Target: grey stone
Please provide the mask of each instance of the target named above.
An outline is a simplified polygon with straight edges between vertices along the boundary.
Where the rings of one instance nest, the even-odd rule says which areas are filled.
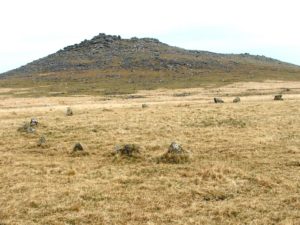
[[[282,95],[280,94],[276,95],[275,94],[274,99],[275,101],[282,100],[283,100]]]
[[[82,143],[76,143],[73,148],[73,152],[82,151],[84,151],[84,149],[82,145],[80,144]]]
[[[241,101],[239,97],[237,97],[233,99],[233,103],[237,103]]]
[[[67,109],[66,115],[68,116],[72,116],[73,115],[73,111],[69,106]]]
[[[180,144],[176,143],[177,142],[172,142],[168,149],[168,153],[176,153],[176,154],[184,152],[184,151]]]
[[[38,125],[38,120],[36,118],[32,118],[30,122],[30,126],[32,126],[33,127]]]
[[[217,103],[224,103],[224,101],[222,99],[218,98],[214,98],[214,102]]]
[[[41,136],[38,141],[38,144],[36,145],[40,146],[44,146],[46,143],[46,138],[43,136]]]
[[[118,144],[115,148],[115,152],[117,155],[126,156],[130,157],[139,155],[140,153],[140,147],[138,145],[134,144],[126,144],[122,146],[118,146]]]

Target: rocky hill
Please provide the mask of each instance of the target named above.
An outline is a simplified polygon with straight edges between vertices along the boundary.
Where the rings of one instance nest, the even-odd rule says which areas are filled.
[[[81,43],[69,46],[55,53],[43,58],[39,59],[19,68],[0,75],[1,78],[6,80],[30,77],[34,84],[45,82],[56,82],[60,81],[69,82],[82,81],[93,84],[98,83],[97,88],[107,88],[101,84],[112,83],[111,79],[115,79],[118,84],[127,83],[134,83],[134,89],[146,88],[169,87],[188,87],[203,84],[204,81],[211,82],[216,81],[236,81],[256,79],[287,79],[299,78],[300,67],[262,56],[255,56],[247,54],[219,54],[208,52],[187,50],[162,43],[159,40],[150,38],[139,38],[123,39],[119,36],[106,35],[101,33],[90,40],[85,40]]]
[[[156,39],[148,38],[139,38],[123,39],[119,36],[100,34],[90,40],[86,40],[78,44],[66,47],[59,51],[44,58],[37,60],[19,68],[6,73],[3,75],[23,75],[43,73],[66,71],[70,70],[75,71],[83,71],[99,69],[130,69],[161,70],[169,70],[176,71],[176,69],[193,69],[200,70],[202,69],[228,71],[237,69],[246,65],[256,64],[257,67],[276,67],[295,68],[294,66],[269,58],[262,56],[253,56],[248,54],[234,55],[217,54],[209,52],[199,51],[192,51],[170,46],[160,42]]]

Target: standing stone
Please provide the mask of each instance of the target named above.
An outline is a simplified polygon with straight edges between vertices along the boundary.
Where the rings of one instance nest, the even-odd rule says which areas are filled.
[[[168,153],[174,153],[178,154],[183,152],[184,151],[180,144],[175,143],[177,142],[172,142],[168,149]]]
[[[73,112],[71,108],[69,106],[67,109],[66,115],[68,116],[72,116],[73,114]]]
[[[142,104],[142,108],[147,108],[150,107],[146,104]]]
[[[139,155],[140,153],[140,146],[139,146],[135,144],[126,144],[122,146],[116,146],[115,149],[115,153],[118,155],[131,157],[135,156],[134,157]]]
[[[42,135],[38,141],[38,144],[37,144],[40,148],[40,146],[44,146],[46,143],[46,138],[43,136]]]
[[[70,154],[71,156],[76,157],[84,156],[88,156],[89,154],[88,152],[84,150],[83,146],[80,143],[76,143],[73,148],[73,150]]]
[[[190,157],[189,152],[182,148],[181,145],[175,142],[172,142],[168,149],[168,151],[159,157],[157,159],[157,163],[169,163],[173,164],[186,163],[190,161]]]
[[[280,93],[279,95],[275,95],[274,98],[275,101],[282,100],[283,100],[282,95]]]
[[[237,97],[233,99],[233,103],[237,103],[241,101],[239,97]]]
[[[38,120],[36,118],[32,118],[30,122],[30,126],[33,127],[38,125]]]
[[[218,98],[214,98],[214,102],[217,103],[224,103],[224,101],[222,99]]]
[[[82,145],[80,143],[76,143],[74,147],[73,148],[73,152],[83,151],[84,150]]]
[[[27,126],[26,131],[28,133],[34,133],[35,131],[35,129],[31,126]]]

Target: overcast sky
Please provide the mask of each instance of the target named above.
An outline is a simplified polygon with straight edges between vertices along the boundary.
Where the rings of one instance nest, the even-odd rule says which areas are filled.
[[[125,38],[135,37],[155,37],[168,44],[189,49],[205,50],[222,53],[249,53],[257,55],[263,55],[300,65],[300,31],[299,27],[300,17],[300,1],[294,0],[190,0],[103,0],[0,0],[0,73],[20,66],[34,60],[55,52],[63,47],[80,42],[85,39],[89,39],[100,33],[120,35]]]

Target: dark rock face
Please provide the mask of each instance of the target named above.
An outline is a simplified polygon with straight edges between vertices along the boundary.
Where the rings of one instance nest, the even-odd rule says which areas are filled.
[[[281,94],[277,95],[275,95],[274,98],[275,101],[282,101],[283,99]]]
[[[239,97],[237,97],[233,99],[233,103],[237,103],[241,101]]]
[[[142,108],[148,108],[149,106],[150,105],[144,104],[142,104]]]
[[[222,99],[218,98],[214,98],[214,102],[217,103],[224,103],[224,101]]]

